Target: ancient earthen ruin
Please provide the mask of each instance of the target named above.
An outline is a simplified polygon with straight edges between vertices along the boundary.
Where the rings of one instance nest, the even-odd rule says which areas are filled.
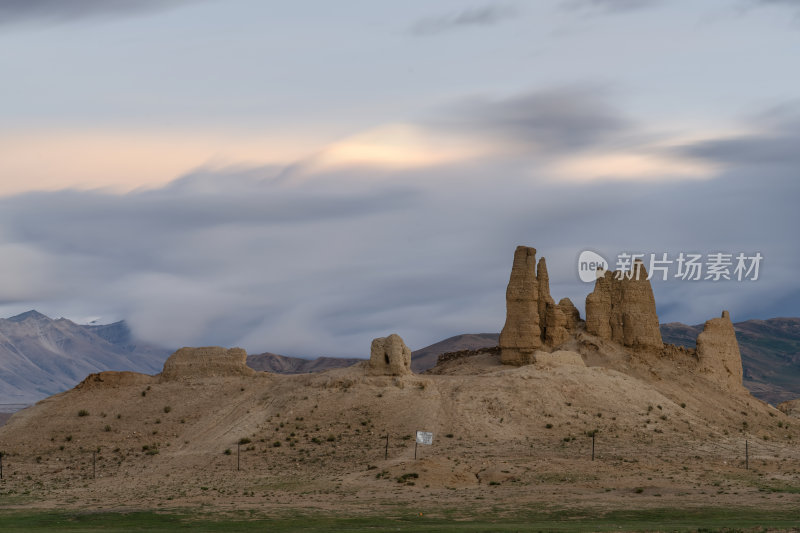
[[[392,334],[386,337],[377,338],[372,341],[370,359],[367,365],[367,374],[374,376],[399,376],[411,374],[411,351],[405,344],[400,336],[396,334]]]
[[[501,363],[512,365],[554,363],[572,351],[557,351],[558,347],[580,336],[583,343],[588,336],[596,342],[611,342],[639,356],[673,359],[679,357],[722,388],[737,390],[742,389],[742,363],[734,328],[727,311],[723,311],[722,316],[706,321],[703,332],[698,336],[696,350],[663,344],[654,296],[644,264],[640,261],[635,261],[630,271],[599,272],[593,291],[586,297],[586,322],[581,320],[579,312],[568,298],[564,298],[556,305],[550,294],[547,266],[544,257],[536,261],[536,249],[519,245],[516,250],[506,295],[507,311],[506,321],[500,337]],[[564,365],[576,362],[563,360]]]
[[[244,376],[256,374],[253,370],[246,365],[247,354],[245,350],[240,348],[227,349],[220,347],[184,347],[173,353],[166,361],[160,376],[162,381],[168,381],[183,378],[199,377]]]
[[[568,339],[570,329],[576,328],[580,320],[577,310],[569,299],[565,298],[556,305],[550,294],[548,274],[545,259],[541,258],[536,265],[536,249],[519,245],[515,252],[511,274],[506,294],[507,312],[506,322],[500,336],[501,359],[504,364],[520,365],[533,363],[533,353],[542,346],[557,346]]]
[[[642,261],[636,261],[630,272],[614,271],[607,271],[596,280],[594,290],[586,297],[586,331],[600,338],[612,341],[635,350],[661,350],[663,346],[652,288]]]
[[[705,322],[703,331],[697,338],[697,357],[699,361],[701,371],[714,377],[720,385],[729,388],[742,387],[743,371],[739,347],[736,339],[734,327],[730,319],[728,311],[723,311],[721,317],[711,319]]]

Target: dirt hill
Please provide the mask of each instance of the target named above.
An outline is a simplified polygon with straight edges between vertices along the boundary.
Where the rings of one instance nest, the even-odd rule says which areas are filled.
[[[570,347],[580,353],[586,365],[560,364],[556,360],[520,367],[501,366],[498,356],[484,355],[455,359],[426,374],[403,377],[366,377],[364,364],[315,374],[281,375],[257,372],[251,376],[193,376],[177,379],[129,373],[107,373],[91,376],[77,387],[17,413],[0,432],[0,448],[5,452],[6,490],[27,494],[41,505],[114,508],[206,505],[243,508],[290,507],[357,510],[382,505],[469,505],[478,508],[504,502],[517,506],[550,501],[559,505],[703,505],[728,503],[778,506],[800,504],[797,493],[763,492],[763,487],[792,487],[800,485],[800,473],[785,462],[799,460],[800,422],[750,396],[746,390],[724,391],[702,374],[690,372],[681,360],[647,359],[583,333]],[[434,431],[434,446],[419,447],[415,462],[413,436],[416,430]],[[749,440],[751,470],[744,470],[744,440]],[[596,461],[591,462],[591,433],[596,431]],[[237,471],[237,444],[241,441],[241,454]],[[91,454],[96,451],[96,479]]]

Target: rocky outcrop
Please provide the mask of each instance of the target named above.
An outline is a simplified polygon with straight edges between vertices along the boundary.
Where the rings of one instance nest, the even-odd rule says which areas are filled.
[[[699,369],[721,385],[727,388],[733,389],[742,387],[743,372],[740,352],[733,325],[730,319],[728,311],[723,311],[721,317],[706,321],[703,330],[697,338],[697,347],[696,351],[699,363]]]
[[[367,374],[374,376],[399,376],[411,374],[411,351],[405,344],[400,336],[396,334],[392,334],[386,337],[377,338],[372,341],[370,359],[367,365]]]
[[[557,305],[558,308],[565,317],[565,327],[569,332],[573,332],[577,330],[579,326],[583,321],[580,317],[579,310],[574,305],[569,298],[562,298]]]
[[[661,350],[663,346],[653,292],[642,261],[636,261],[630,272],[608,271],[596,280],[594,290],[586,297],[586,331],[598,337],[618,343],[635,350]]]
[[[536,275],[536,250],[530,247],[518,246],[515,251],[511,273],[506,293],[506,304],[507,312],[506,321],[500,335],[499,344],[501,351],[501,361],[505,364],[521,365],[530,363],[533,352],[542,345],[541,332],[539,325],[539,285]]]
[[[536,274],[538,285],[538,311],[540,322],[541,338],[546,345],[551,346],[557,346],[566,341],[569,337],[569,333],[566,328],[567,320],[561,308],[556,304],[550,293],[549,284],[549,275],[547,269],[545,258],[543,256],[538,262]]]
[[[550,294],[549,285],[549,276],[545,258],[543,257],[538,260],[535,276],[537,283],[537,295],[538,299],[537,306],[537,310],[540,323],[540,330],[541,336],[544,340],[546,334],[547,325],[546,320],[548,309],[552,308],[556,305]]]
[[[545,322],[546,326],[544,330],[545,336],[545,343],[549,346],[558,346],[566,341],[569,337],[569,333],[566,327],[567,320],[561,309],[556,304],[548,305],[546,307]]]
[[[245,350],[240,348],[227,349],[220,347],[184,347],[172,354],[165,363],[161,375],[161,379],[166,381],[196,377],[245,376],[253,375],[255,371],[246,365],[247,354]]]
[[[543,257],[536,264],[536,249],[519,245],[515,251],[514,260],[506,295],[506,304],[507,310],[506,321],[500,336],[501,361],[505,364],[518,365],[533,363],[533,353],[542,346],[555,347],[565,342],[581,321],[577,310],[568,299],[563,299],[558,305],[550,295],[549,280],[546,262]]]

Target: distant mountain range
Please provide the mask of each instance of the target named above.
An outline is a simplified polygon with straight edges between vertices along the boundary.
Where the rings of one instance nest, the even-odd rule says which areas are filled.
[[[314,372],[318,372],[331,369],[346,367],[365,360],[356,358],[343,358],[321,357],[314,359],[307,359],[296,357],[290,357],[267,352],[262,354],[248,355],[247,360],[247,365],[254,370],[285,374],[298,374]]]
[[[89,374],[106,370],[129,370],[150,374],[158,373],[172,350],[136,341],[124,321],[106,325],[80,325],[63,318],[54,320],[34,310],[6,319],[0,319],[0,404],[27,404],[73,387]],[[767,320],[751,320],[734,324],[743,359],[745,386],[757,397],[774,404],[800,397],[800,318],[776,318]],[[365,359],[320,357],[315,359],[291,357],[267,352],[248,356],[247,363],[254,370],[293,374],[315,372],[349,366]],[[412,352],[412,370],[422,372],[434,366],[439,355],[443,353],[497,346],[499,336],[496,332],[458,335]],[[661,325],[664,342],[693,347],[703,325],[688,326],[680,322]]]
[[[80,325],[64,318],[54,320],[33,310],[7,319],[0,319],[0,404],[17,404],[32,403],[52,394],[70,389],[91,373],[107,370],[128,370],[152,374],[159,372],[170,350],[138,342],[132,336],[129,328],[124,321],[106,325]]]

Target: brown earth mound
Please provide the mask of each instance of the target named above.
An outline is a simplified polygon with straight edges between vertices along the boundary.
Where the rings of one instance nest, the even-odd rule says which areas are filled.
[[[201,347],[197,348],[185,347],[175,352],[168,358],[160,375],[162,380],[171,380],[193,378],[232,376],[245,376],[252,375],[256,372],[246,365],[247,355],[244,349],[238,348],[227,349],[220,347]]]
[[[644,360],[632,354],[594,352],[606,341],[584,334],[586,366],[556,364],[508,367],[491,353],[451,360],[425,375],[367,377],[364,362],[350,368],[315,374],[284,376],[264,373],[145,383],[104,380],[52,397],[16,414],[0,432],[0,448],[6,452],[5,490],[25,492],[41,506],[114,508],[211,505],[216,508],[277,509],[296,506],[325,510],[372,510],[381,505],[411,505],[424,510],[445,506],[487,508],[506,501],[511,508],[547,502],[562,505],[625,507],[647,505],[798,505],[800,496],[794,493],[762,492],[761,487],[797,486],[800,474],[786,465],[799,459],[800,423],[744,393],[736,395],[715,385],[706,375],[674,361]],[[434,432],[434,445],[418,447],[415,461],[413,435],[417,429]],[[744,440],[750,440],[750,470],[744,470]],[[597,432],[596,461],[591,462],[591,434]],[[95,480],[91,452],[97,450]]]

